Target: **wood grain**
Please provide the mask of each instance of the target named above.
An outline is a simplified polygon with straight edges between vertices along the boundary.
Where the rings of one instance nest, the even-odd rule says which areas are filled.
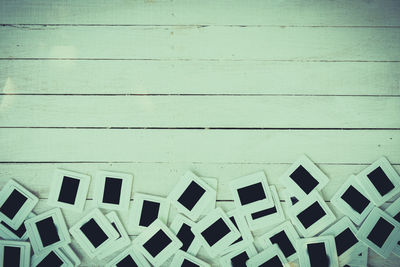
[[[320,96],[183,96],[44,96],[28,96],[2,95],[0,99],[0,126],[5,127],[128,127],[205,128],[371,128],[400,128],[400,97],[357,97],[335,96],[330,97]]]
[[[180,0],[165,1],[161,0],[143,1],[132,1],[116,0],[111,2],[106,0],[67,1],[57,0],[37,0],[33,2],[24,0],[0,1],[0,23],[8,23],[15,24],[20,23],[63,24],[153,24],[166,25],[175,24],[181,25],[194,24],[220,25],[288,25],[337,26],[400,26],[400,6],[397,0],[364,1],[360,0],[348,1],[344,0],[328,1],[309,0],[277,1],[251,0],[244,2],[230,0],[218,1],[205,0],[200,2],[192,0],[188,1]]]
[[[136,60],[132,61],[121,60],[117,61],[103,60],[0,60],[0,94],[146,94],[215,94],[300,95],[393,95],[400,96],[400,63],[390,62],[307,62],[245,61],[157,61]]]
[[[400,167],[400,26],[400,2],[396,0],[343,0],[327,1],[311,0],[275,1],[253,0],[242,2],[230,0],[218,1],[170,0],[137,1],[77,0],[0,1],[0,188],[12,177],[41,197],[35,212],[48,211],[47,198],[54,168],[65,168],[93,175],[100,169],[130,172],[134,175],[134,191],[166,196],[183,173],[190,168],[199,175],[219,178],[218,205],[227,210],[234,208],[228,186],[231,179],[264,169],[270,183],[282,189],[278,178],[302,153],[307,154],[331,178],[323,193],[324,198],[331,207],[330,198],[351,173],[357,173],[381,156],[387,156],[399,173]],[[384,259],[370,251],[368,265],[373,266],[398,266],[398,257]],[[77,245],[73,243],[85,266],[104,266],[105,262],[88,259]],[[83,214],[63,211],[69,226],[76,222]],[[86,209],[94,208],[93,191],[90,187]],[[202,250],[199,257],[217,266]],[[121,220],[128,226],[128,213],[120,213]],[[253,233],[258,238],[266,229]],[[177,214],[172,208],[169,221]]]
[[[147,26],[125,27],[118,26],[110,27],[104,26],[92,27],[82,26],[78,27],[56,26],[2,26],[0,30],[0,39],[8,41],[0,43],[0,58],[37,58],[60,59],[70,58],[89,59],[156,59],[169,60],[173,59],[188,60],[238,60],[327,61],[400,61],[400,28],[351,28],[335,27],[331,28],[317,27],[233,27],[215,26],[211,27],[189,26]]]
[[[400,130],[386,130],[382,131],[370,130],[355,131],[351,130],[266,130],[262,131],[254,130],[178,130],[174,129],[156,130],[110,129],[34,129],[24,128],[8,129],[2,128],[0,132],[1,137],[0,142],[0,162],[79,162],[83,161],[96,162],[175,162],[252,163],[292,163],[303,153],[307,155],[317,163],[370,163],[383,155],[388,157],[393,164],[400,164],[400,151],[398,147],[400,140]]]

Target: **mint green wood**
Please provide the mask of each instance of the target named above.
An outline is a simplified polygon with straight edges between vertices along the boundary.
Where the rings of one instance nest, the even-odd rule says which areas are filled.
[[[356,173],[384,154],[400,172],[400,3],[396,0],[276,1],[253,0],[247,1],[161,1],[91,0],[85,1],[43,0],[29,1],[0,1],[0,66],[0,188],[12,177],[41,197],[36,212],[48,210],[46,203],[53,171],[57,166],[93,175],[100,169],[130,172],[134,175],[134,192],[145,192],[165,196],[184,172],[190,169],[200,175],[219,178],[217,205],[227,210],[232,208],[232,198],[226,187],[230,180],[263,169],[270,183],[282,190],[279,178],[286,168],[304,152],[332,179],[322,193],[327,204],[341,183],[351,174]],[[385,260],[370,251],[369,266],[395,266],[399,260],[393,256]],[[73,243],[85,266],[103,266],[105,261],[92,261]],[[80,218],[81,214],[65,211],[66,221],[70,227]],[[94,207],[91,187],[86,209]],[[217,264],[200,250],[199,258]],[[121,213],[121,219],[126,224],[129,214]],[[214,127],[230,128],[226,130],[208,129]],[[256,238],[264,232],[255,232]]]

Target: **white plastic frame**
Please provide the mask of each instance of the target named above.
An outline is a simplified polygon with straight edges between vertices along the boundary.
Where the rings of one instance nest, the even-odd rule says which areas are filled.
[[[310,193],[314,191],[320,191],[329,183],[329,179],[307,156],[303,155],[293,163],[285,172],[280,178],[280,182],[299,200],[307,195],[300,186],[295,183],[290,176],[299,166],[303,166],[310,174],[312,177],[318,181],[318,184]]]
[[[273,197],[270,190],[265,173],[262,171],[255,173],[238,178],[230,182],[230,187],[233,197],[234,202],[237,209],[246,214],[249,213],[259,211],[259,210],[273,207],[274,205]],[[256,201],[243,205],[242,205],[239,197],[238,190],[251,185],[258,184],[256,183],[261,183],[265,194],[265,198],[260,200]]]
[[[350,218],[356,225],[360,225],[372,210],[375,206],[362,186],[358,182],[355,175],[351,175],[350,178],[345,181],[332,198],[331,201],[334,206],[344,214]],[[354,210],[346,201],[341,198],[343,194],[347,191],[350,186],[352,186],[370,201],[370,202],[361,214]]]
[[[28,237],[31,243],[33,250],[35,254],[45,253],[51,250],[54,250],[70,243],[71,239],[67,226],[60,208],[54,208],[54,209],[47,211],[29,219],[25,221],[25,225],[28,235]],[[60,240],[48,246],[44,247],[39,233],[37,229],[36,223],[50,217],[52,217],[55,225],[57,229],[58,235]]]
[[[182,266],[183,263],[185,259],[199,266],[200,267],[208,267],[212,266],[190,254],[180,250],[179,251],[178,250],[173,258],[170,266]]]
[[[347,265],[356,267],[367,267],[368,257],[368,247],[366,246],[364,246],[364,248],[361,253],[353,255],[352,256],[349,263],[347,263]]]
[[[20,261],[19,266],[24,267],[26,266],[30,266],[30,259],[31,247],[29,242],[10,240],[0,240],[0,263],[4,263],[4,247],[19,247],[20,249]]]
[[[230,245],[240,237],[240,232],[236,228],[232,222],[222,210],[221,208],[217,208],[209,212],[209,214],[196,224],[192,229],[196,236],[198,236],[201,243],[207,252],[211,257],[215,257],[223,253],[227,249],[228,249]],[[211,247],[201,233],[207,229],[219,219],[222,219],[225,224],[229,228],[230,232],[228,233],[222,238],[218,241]]]
[[[115,240],[118,238],[119,234],[111,224],[110,222],[103,214],[99,209],[94,209],[81,219],[74,225],[69,230],[72,235],[80,246],[86,253],[91,259],[97,256],[105,250],[111,248]],[[106,241],[105,241],[100,245],[96,248],[95,248],[86,236],[86,235],[79,229],[91,219],[95,219],[94,220],[108,237]]]
[[[193,173],[188,171],[181,177],[179,181],[175,186],[170,193],[167,198],[171,203],[179,212],[185,214],[190,220],[197,221],[205,209],[209,206],[217,192],[206,182]],[[192,182],[196,183],[199,186],[205,191],[198,201],[196,203],[191,210],[188,209],[182,204],[178,201],[188,187]]]
[[[71,245],[65,245],[67,246],[60,247],[59,250],[72,262],[73,266],[78,266],[82,263],[81,262],[79,258],[70,246]]]
[[[28,239],[28,234],[26,230],[22,237],[17,236],[17,235],[1,223],[1,220],[0,223],[0,237],[1,237],[8,240],[18,240],[23,241]],[[34,218],[33,217],[37,215],[36,214],[32,212],[31,212],[26,219]],[[23,225],[24,225],[23,223],[20,227]],[[15,231],[19,230],[17,229],[18,230],[13,230]],[[6,224],[5,221],[4,223]],[[12,229],[11,226],[10,228]]]
[[[129,230],[130,228],[135,235],[139,234],[147,228],[147,227],[139,225],[143,207],[143,203],[145,200],[159,203],[160,205],[159,209],[158,218],[165,224],[167,223],[169,214],[170,207],[170,203],[168,199],[162,197],[146,194],[138,193],[134,194],[133,202],[130,209]]]
[[[117,267],[116,263],[117,264],[128,256],[130,256],[138,266],[145,267],[151,267],[150,265],[144,256],[140,253],[138,253],[137,248],[136,248],[132,245],[126,249],[119,254],[113,259],[104,266],[107,267]]]
[[[370,200],[377,206],[380,206],[400,192],[400,177],[394,169],[390,163],[385,157],[382,157],[376,161],[362,171],[357,175],[357,179],[360,185],[364,188],[368,195]],[[394,188],[382,197],[378,191],[372,183],[367,176],[369,174],[373,171],[379,167],[381,168],[388,178],[393,184]]]
[[[132,174],[116,172],[106,171],[99,171],[96,175],[95,189],[94,194],[94,199],[98,207],[105,209],[128,211],[130,202],[133,180],[133,176]],[[119,204],[116,204],[103,202],[104,190],[105,188],[106,178],[122,179],[120,198]]]
[[[54,252],[59,258],[64,263],[60,266],[63,267],[74,267],[74,263],[62,252],[60,248],[57,249],[53,250],[52,250],[45,253],[37,254],[33,255],[32,260],[32,267],[36,267],[38,265],[52,252]]]
[[[242,238],[242,240],[234,244],[231,244],[228,249],[223,252],[225,253],[229,253],[229,252],[237,250],[239,248],[244,244],[252,243],[254,240],[254,238],[251,232],[247,222],[244,216],[239,210],[235,209],[230,211],[226,213],[229,219],[232,220],[229,218],[233,217],[237,225],[237,227]]]
[[[246,263],[247,266],[260,266],[269,260],[276,256],[278,256],[279,259],[283,265],[283,267],[289,267],[289,265],[287,261],[282,252],[276,244],[274,245],[269,247],[268,249],[261,252],[248,260]]]
[[[247,243],[245,244],[241,244],[241,247],[236,250],[229,253],[221,257],[219,263],[220,261],[220,265],[224,267],[232,267],[231,260],[245,251],[249,258],[254,257],[256,254],[257,256],[257,251],[253,243]]]
[[[364,222],[361,226],[357,234],[358,239],[363,242],[369,247],[384,258],[388,257],[394,248],[398,241],[400,232],[400,223],[398,222],[385,212],[380,209],[375,207],[368,216]],[[367,237],[374,227],[379,219],[382,218],[394,226],[392,231],[387,238],[384,244],[380,247],[368,239]]]
[[[293,225],[295,225],[300,234],[305,237],[309,237],[313,236],[317,234],[326,228],[331,224],[335,222],[336,218],[334,214],[330,209],[326,203],[319,194],[318,192],[314,191],[307,196],[302,199],[297,203],[290,208],[289,211]],[[318,203],[324,211],[325,215],[317,221],[315,222],[306,229],[300,221],[297,216],[315,202],[319,202]]]
[[[393,217],[400,213],[400,196],[398,199],[389,206],[387,207],[385,211],[391,216]],[[396,242],[395,248],[393,249],[392,253],[399,257],[400,257],[400,245]],[[400,236],[398,241],[400,242]]]
[[[330,267],[339,267],[339,266],[334,238],[333,236],[321,236],[317,237],[307,238],[302,239],[298,239],[297,242],[299,261],[300,266],[305,267],[311,267],[308,255],[307,246],[308,244],[319,243],[324,243],[326,252],[330,260]]]
[[[12,219],[11,219],[0,211],[0,220],[5,222],[12,228],[16,230],[20,227],[29,214],[37,204],[39,200],[35,195],[30,192],[21,185],[14,180],[10,179],[4,186],[0,192],[0,207],[2,207],[9,197],[14,190],[16,190],[27,198],[25,202]]]
[[[282,231],[284,231],[289,240],[293,246],[295,248],[296,252],[287,258],[285,256],[282,251],[283,256],[288,260],[286,261],[290,262],[295,261],[298,257],[296,244],[296,240],[300,238],[297,232],[290,221],[285,221],[284,223],[280,224],[274,228],[270,231],[262,235],[259,239],[261,243],[261,248],[266,249],[273,245],[275,245],[271,242],[270,238]],[[280,246],[277,243],[278,247]]]
[[[117,229],[120,234],[120,237],[115,240],[110,247],[105,248],[102,252],[98,254],[97,258],[100,260],[104,259],[109,256],[118,251],[123,249],[131,244],[131,240],[129,236],[119,218],[115,211],[106,214],[106,217],[110,222],[112,224],[114,223]]]
[[[215,190],[215,194],[213,195],[211,200],[207,207],[201,212],[201,214],[200,219],[203,216],[207,215],[209,210],[212,209],[214,209],[216,207],[217,191],[218,185],[218,181],[216,178],[206,177],[199,177],[202,179],[210,186]]]
[[[143,232],[133,241],[134,246],[138,248],[138,249],[151,264],[155,266],[159,266],[163,264],[166,260],[179,250],[182,245],[182,243],[164,223],[158,219],[157,219]],[[167,246],[154,257],[148,252],[144,246],[144,244],[154,236],[159,230],[165,233],[171,241]]]
[[[298,202],[299,200],[287,189],[283,189],[281,192],[283,196],[285,202],[288,208],[292,206]],[[293,203],[291,199],[292,197],[298,200],[297,201],[296,203]]]
[[[327,229],[322,233],[321,232],[321,236],[331,235],[335,238],[340,234],[347,229],[348,229],[352,232],[355,237],[357,237],[357,233],[358,231],[354,225],[348,217],[343,217],[338,221]],[[351,247],[346,251],[341,254],[343,255],[338,256],[338,258],[340,265],[344,265],[350,263],[354,256],[360,254],[365,248],[366,247],[363,242],[359,241]],[[335,243],[336,245],[336,240]]]
[[[261,210],[246,214],[245,217],[250,228],[252,232],[253,231],[259,230],[264,228],[268,228],[278,224],[284,221],[285,221],[285,215],[281,205],[279,197],[277,192],[275,186],[269,186],[275,204],[274,206],[277,212],[269,215],[260,217],[255,219],[253,219],[252,214],[265,210],[270,208],[263,207]]]
[[[91,177],[88,175],[76,172],[66,170],[62,169],[56,169],[55,171],[53,180],[47,203],[51,206],[53,206],[67,209],[78,212],[82,212],[84,208],[90,183]],[[59,196],[61,192],[61,187],[63,182],[64,176],[79,180],[79,184],[74,204],[71,204],[64,202],[58,200]]]
[[[191,229],[197,224],[183,215],[179,214],[177,214],[170,226],[171,231],[176,235],[177,235],[183,224],[188,224],[191,228]],[[191,254],[195,256],[196,256],[201,247],[201,243],[198,236],[195,236],[192,242],[188,248],[187,253]]]

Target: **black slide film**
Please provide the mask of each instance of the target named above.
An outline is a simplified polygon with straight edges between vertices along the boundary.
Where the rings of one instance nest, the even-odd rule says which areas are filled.
[[[138,266],[135,262],[133,258],[129,255],[126,256],[126,257],[121,260],[121,261],[116,264],[117,267],[138,267]]]
[[[1,221],[0,224],[7,228],[10,231],[17,236],[17,237],[22,238],[25,233],[26,233],[26,229],[24,223],[22,224],[21,225],[17,230],[15,230],[12,228],[7,224],[5,222]]]
[[[253,220],[259,219],[259,218],[267,216],[272,214],[277,213],[276,207],[272,207],[272,208],[265,209],[257,212],[252,213],[251,216]]]
[[[249,257],[245,250],[244,252],[243,252],[236,256],[231,259],[231,263],[232,267],[239,267],[246,266],[246,262],[249,258]]]
[[[230,232],[229,228],[223,220],[224,219],[220,218],[206,229],[201,234],[207,242],[209,245],[211,247],[225,236]]]
[[[346,228],[346,229],[335,237],[335,241],[336,245],[337,255],[340,256],[358,242],[358,240],[357,238],[349,228]]]
[[[311,244],[307,244],[307,250],[310,262],[310,266],[313,267],[329,267],[330,265],[330,261],[328,256],[326,252],[325,244],[323,243],[313,243]]]
[[[54,222],[53,217],[49,217],[35,223],[43,246],[44,247],[48,246],[57,242],[60,241],[60,236],[59,238],[57,227]]]
[[[394,189],[394,185],[384,172],[380,166],[373,171],[367,175],[368,178],[377,190],[381,196],[383,196],[390,192],[390,191]]]
[[[19,247],[6,246],[4,247],[3,260],[3,267],[20,267],[20,263],[21,252],[21,248]],[[23,266],[21,266],[21,267],[25,267]]]
[[[341,197],[345,202],[351,206],[354,210],[360,214],[362,213],[369,204],[370,202],[367,198],[351,185],[350,185],[346,191],[345,191]]]
[[[143,203],[140,219],[139,224],[141,226],[147,227],[158,218],[160,203],[155,202],[146,200],[144,200]]]
[[[61,186],[60,193],[58,199],[58,201],[74,205],[76,200],[76,196],[79,188],[80,180],[66,176],[64,176],[63,179]]]
[[[273,257],[267,261],[265,262],[261,265],[259,266],[266,267],[278,267],[283,266],[283,264],[279,258],[278,256],[275,256]]]
[[[116,178],[106,177],[105,181],[103,197],[102,201],[103,203],[118,204],[120,203],[120,199],[122,187],[122,184],[123,180],[118,178]]]
[[[52,251],[36,266],[39,267],[50,267],[48,266],[55,267],[59,267],[63,265],[65,263]]]
[[[107,235],[105,233],[92,217],[87,223],[86,223],[80,227],[80,229],[87,238],[90,241],[94,248],[98,247],[108,239]]]
[[[307,194],[309,194],[317,185],[318,187],[318,182],[301,164],[290,176],[291,179]]]
[[[294,247],[285,232],[286,231],[282,231],[269,238],[272,244],[277,244],[283,253],[286,258],[296,253],[296,251]]]
[[[143,244],[143,246],[150,254],[150,255],[154,258],[172,242],[172,241],[163,230],[158,230],[147,242]]]
[[[400,212],[398,212],[393,218],[400,223]]]
[[[186,259],[185,258],[181,266],[182,267],[198,267],[200,266]]]
[[[261,182],[237,189],[238,194],[241,204],[241,205],[245,205],[261,200],[266,198],[265,192]]]
[[[7,199],[0,208],[0,212],[1,212],[8,217],[8,218],[13,219],[18,212],[22,207],[27,200],[27,197],[22,194],[18,191],[14,189]]]
[[[206,192],[203,188],[196,183],[197,182],[192,181],[180,197],[179,196],[178,202],[182,204],[185,208],[191,211],[196,204]]]
[[[368,239],[376,245],[381,248],[393,230],[394,226],[383,218],[379,218],[377,222],[369,234],[368,233],[367,239]]]
[[[292,205],[296,204],[299,200],[295,197],[290,197],[290,202],[291,200]]]
[[[186,252],[192,243],[195,237],[195,236],[192,231],[190,226],[184,223],[183,223],[177,234],[178,239],[183,243],[182,247],[180,248],[181,250]]]
[[[297,217],[302,224],[306,229],[308,228],[320,219],[326,215],[325,211],[323,209],[317,201],[311,205],[307,208],[298,214]]]

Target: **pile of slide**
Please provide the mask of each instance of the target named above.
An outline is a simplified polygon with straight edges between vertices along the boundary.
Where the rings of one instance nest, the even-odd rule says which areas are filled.
[[[51,266],[79,266],[82,262],[70,246],[73,238],[87,257],[107,262],[106,266],[167,266],[204,267],[212,264],[196,257],[201,248],[220,266],[289,266],[294,262],[303,267],[367,266],[369,248],[386,259],[392,253],[400,257],[400,177],[385,157],[381,158],[356,175],[351,175],[331,199],[331,204],[344,215],[339,219],[324,200],[321,192],[330,179],[306,156],[302,156],[283,173],[279,181],[285,188],[279,191],[287,206],[284,211],[276,186],[270,185],[264,172],[258,172],[232,180],[229,185],[235,205],[233,210],[226,211],[216,206],[218,179],[201,177],[189,171],[182,176],[167,197],[134,192],[131,204],[131,194],[134,187],[132,174],[104,171],[99,171],[93,179],[87,175],[61,169],[55,170],[47,204],[53,208],[39,214],[32,212],[40,199],[15,181],[11,179],[0,191],[0,266],[6,267]],[[63,213],[64,208],[82,214],[78,221],[68,228]],[[85,207],[91,181],[93,180],[93,197],[96,207],[91,209]],[[124,226],[118,215],[118,211],[129,214],[129,221]],[[169,225],[170,207],[176,210]],[[136,236],[132,241],[126,229]],[[384,203],[393,200],[391,204],[383,209]]]

